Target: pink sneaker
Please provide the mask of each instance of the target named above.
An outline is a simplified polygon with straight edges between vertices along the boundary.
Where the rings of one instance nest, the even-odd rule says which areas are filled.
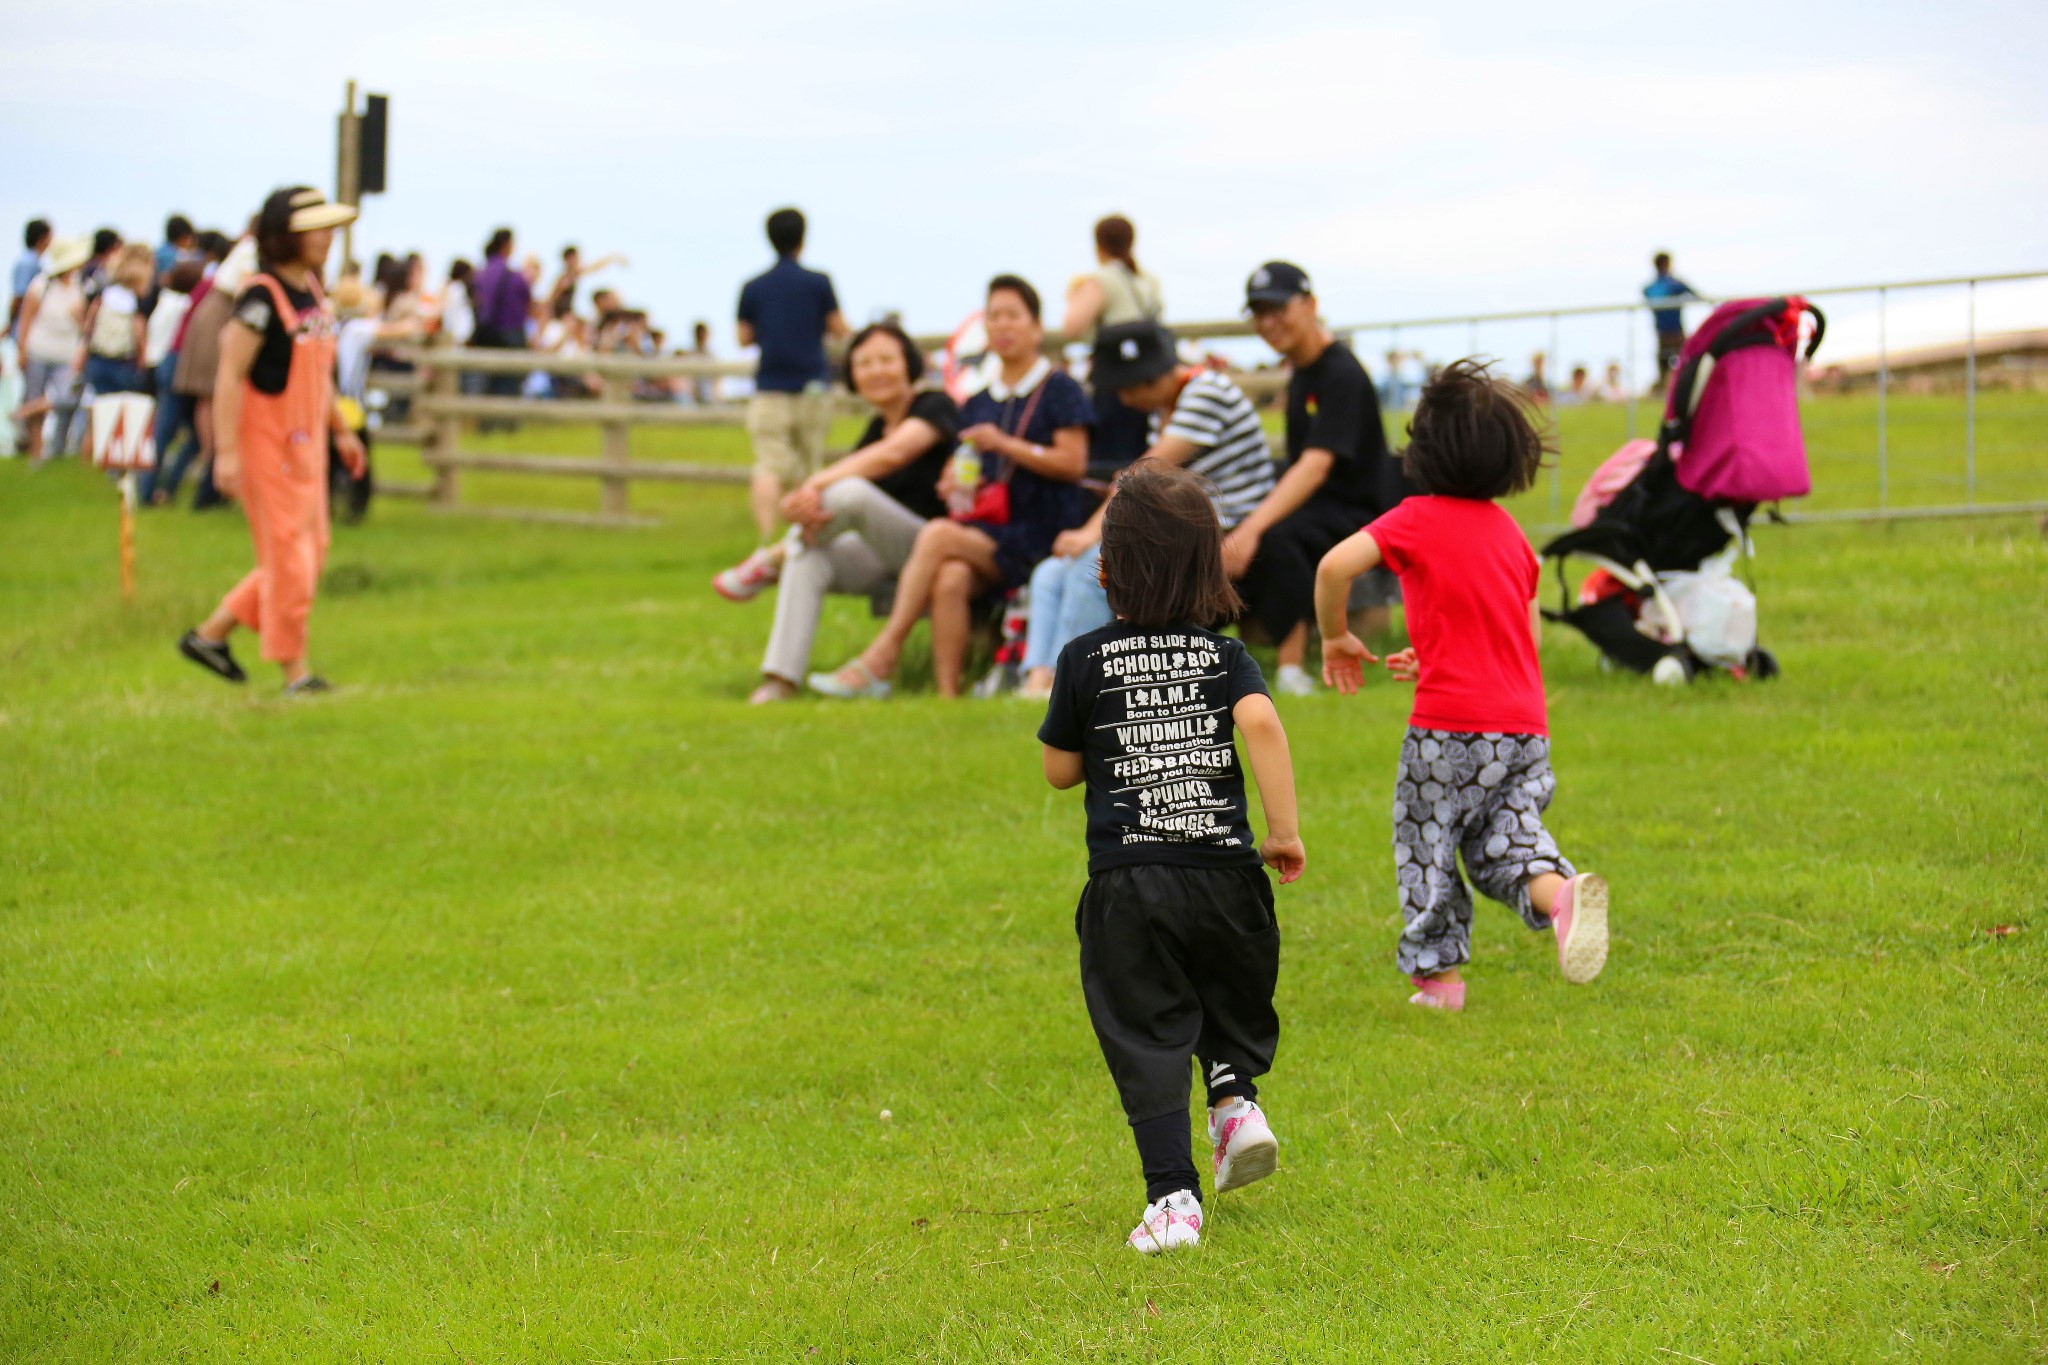
[[[1246,1100],[1226,1108],[1228,1116],[1219,1125],[1212,1112],[1208,1133],[1214,1145],[1213,1182],[1217,1194],[1239,1188],[1271,1175],[1277,1167],[1277,1142],[1260,1108],[1253,1102]]]
[[[1608,921],[1609,890],[1605,879],[1595,874],[1582,874],[1567,881],[1557,894],[1551,917],[1556,936],[1560,966],[1566,980],[1577,985],[1593,981],[1604,968],[1609,944]]]
[[[756,549],[739,564],[714,575],[713,587],[725,600],[745,603],[779,580],[779,564],[767,549]]]
[[[1453,1012],[1461,1012],[1465,1004],[1465,984],[1462,980],[1453,982],[1434,979],[1426,976],[1417,975],[1411,977],[1411,981],[1418,989],[1409,999],[1409,1004]]]
[[[1140,1254],[1154,1255],[1198,1244],[1202,1217],[1200,1204],[1192,1192],[1183,1190],[1168,1195],[1148,1206],[1140,1223],[1128,1236],[1128,1244]]]

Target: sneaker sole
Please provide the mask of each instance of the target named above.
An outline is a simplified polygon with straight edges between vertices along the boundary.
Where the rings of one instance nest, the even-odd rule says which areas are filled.
[[[216,667],[210,659],[181,639],[177,645],[180,656],[200,667],[213,676],[232,685],[238,685],[246,682],[246,673],[239,677]]]
[[[1163,1241],[1148,1239],[1142,1242],[1130,1240],[1126,1242],[1134,1252],[1143,1256],[1155,1256],[1167,1254],[1199,1245],[1199,1234],[1180,1239],[1170,1239]]]
[[[1608,918],[1609,890],[1607,883],[1599,875],[1589,874],[1579,880],[1573,899],[1571,933],[1564,949],[1562,967],[1564,978],[1575,985],[1589,983],[1600,975],[1606,962],[1609,944]]]
[[[1216,1176],[1215,1191],[1221,1193],[1241,1188],[1273,1174],[1277,1167],[1277,1140],[1269,1136],[1262,1141],[1250,1143],[1234,1155],[1227,1158]]]

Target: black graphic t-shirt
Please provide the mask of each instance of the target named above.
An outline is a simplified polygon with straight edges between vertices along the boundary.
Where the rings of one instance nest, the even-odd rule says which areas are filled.
[[[1261,863],[1249,822],[1245,780],[1234,743],[1233,706],[1245,696],[1268,693],[1259,669],[1240,641],[1193,627],[1141,627],[1117,621],[1073,640],[1060,654],[1048,711],[1037,737],[1047,746],[1083,755],[1090,874],[1128,865],[1253,866]]]
[[[294,338],[276,307],[274,297],[265,284],[253,283],[246,286],[235,302],[234,318],[260,335],[262,340],[249,372],[250,383],[261,393],[271,396],[281,395],[287,386],[294,353]],[[321,326],[328,325],[324,315],[315,313],[320,299],[313,292],[296,289],[280,280],[280,285],[294,312],[300,315],[302,332],[317,320]]]

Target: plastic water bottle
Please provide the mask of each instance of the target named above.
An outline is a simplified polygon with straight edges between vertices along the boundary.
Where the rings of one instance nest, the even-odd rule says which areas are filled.
[[[948,496],[948,511],[954,517],[963,517],[970,513],[974,506],[982,473],[981,455],[972,443],[962,441],[951,458],[951,469],[954,487]]]

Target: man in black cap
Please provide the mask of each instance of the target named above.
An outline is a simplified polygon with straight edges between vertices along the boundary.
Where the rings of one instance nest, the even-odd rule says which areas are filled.
[[[1291,695],[1307,695],[1317,686],[1305,666],[1317,564],[1327,551],[1407,495],[1406,485],[1388,451],[1374,384],[1357,357],[1322,325],[1308,275],[1296,265],[1275,261],[1259,267],[1247,281],[1247,307],[1258,335],[1291,364],[1285,423],[1286,468],[1270,494],[1223,539],[1223,560],[1247,602],[1246,620],[1259,623],[1277,646],[1279,669],[1274,690]],[[1361,626],[1368,631],[1384,626],[1387,604],[1398,599],[1392,583],[1368,583]]]

